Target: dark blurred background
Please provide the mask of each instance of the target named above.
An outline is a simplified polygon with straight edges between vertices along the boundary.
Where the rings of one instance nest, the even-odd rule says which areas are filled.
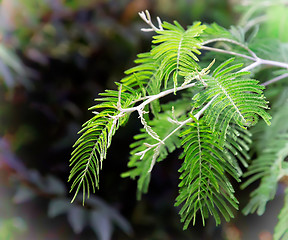
[[[136,201],[136,182],[128,179],[121,179],[120,174],[125,171],[129,155],[129,146],[140,127],[137,121],[132,117],[126,127],[119,130],[112,142],[100,176],[100,189],[82,208],[80,199],[70,205],[72,196],[69,192],[70,186],[67,182],[69,171],[69,160],[72,148],[82,124],[92,116],[87,109],[94,104],[94,99],[106,89],[115,89],[114,82],[120,80],[124,75],[124,71],[132,66],[137,53],[150,51],[151,33],[141,33],[140,28],[145,26],[137,13],[148,8],[152,17],[160,16],[165,22],[176,20],[185,27],[196,20],[209,23],[216,22],[226,28],[237,22],[238,14],[234,8],[237,1],[219,0],[61,0],[1,0],[0,5],[0,240],[48,240],[67,239],[71,240],[84,239],[116,240],[131,239],[144,240],[229,239],[271,239],[271,229],[266,229],[265,224],[260,226],[253,238],[243,238],[249,231],[249,224],[258,222],[258,217],[252,216],[252,220],[242,216],[240,212],[236,213],[237,221],[216,228],[213,220],[209,221],[205,229],[201,225],[191,226],[188,231],[183,231],[177,211],[173,206],[177,193],[179,161],[177,151],[164,162],[158,165],[153,172],[149,193],[144,196],[141,201]],[[242,192],[240,198],[247,199],[247,193]],[[276,221],[272,211],[270,221]]]

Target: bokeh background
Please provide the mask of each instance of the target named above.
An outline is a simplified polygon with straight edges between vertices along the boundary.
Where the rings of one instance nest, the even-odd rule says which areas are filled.
[[[124,71],[132,66],[137,53],[149,51],[151,40],[151,33],[142,33],[139,28],[145,26],[137,13],[148,8],[153,17],[160,16],[162,20],[171,21],[176,20],[184,26],[189,25],[196,20],[209,23],[216,22],[225,27],[236,24],[239,16],[236,6],[242,1],[229,0],[66,0],[1,0],[0,5],[0,240],[90,240],[94,239],[107,240],[111,239],[120,240],[128,239],[143,240],[192,240],[225,239],[230,240],[251,239],[270,240],[283,199],[279,196],[268,206],[266,214],[262,217],[255,216],[243,217],[240,211],[233,222],[216,227],[212,219],[204,229],[200,224],[183,231],[177,211],[173,206],[177,192],[179,163],[177,151],[153,170],[149,193],[144,196],[141,201],[136,201],[136,182],[121,178],[120,174],[125,171],[129,155],[129,145],[140,126],[133,116],[125,128],[120,129],[114,138],[100,176],[100,190],[82,207],[80,199],[71,205],[70,185],[67,181],[69,173],[69,160],[72,148],[82,124],[92,116],[87,109],[92,106],[99,93],[109,88],[115,88],[114,82],[120,80],[124,75]],[[242,205],[247,203],[249,192],[242,191],[236,194]]]

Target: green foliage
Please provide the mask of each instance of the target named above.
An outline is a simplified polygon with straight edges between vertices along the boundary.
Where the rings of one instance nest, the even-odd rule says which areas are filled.
[[[251,193],[251,198],[247,206],[243,210],[244,214],[253,213],[257,210],[257,215],[261,215],[265,212],[266,203],[274,198],[277,189],[277,185],[278,181],[283,175],[283,174],[287,174],[288,170],[287,165],[284,161],[288,153],[288,134],[283,134],[273,138],[268,141],[270,142],[266,145],[266,149],[263,152],[258,158],[254,160],[248,170],[244,175],[244,177],[251,176],[242,186],[245,187],[255,181],[261,179],[261,182],[258,188]]]
[[[147,193],[150,177],[151,171],[156,161],[158,162],[163,160],[167,157],[168,153],[173,152],[176,148],[180,147],[180,143],[179,138],[175,135],[167,140],[165,144],[161,144],[155,147],[153,151],[149,151],[143,155],[136,154],[142,152],[146,150],[149,145],[157,144],[157,140],[153,138],[142,128],[141,131],[142,133],[135,136],[135,142],[130,145],[131,149],[132,147],[130,160],[127,167],[134,168],[127,173],[122,174],[122,177],[130,177],[133,179],[139,176],[138,185],[138,199],[141,193]],[[149,126],[153,127],[157,126],[157,135],[159,139],[163,138],[167,135],[174,130],[175,126],[173,123],[166,121],[167,117],[167,114],[161,114],[158,119],[153,120],[148,122]]]
[[[181,172],[179,188],[179,195],[176,200],[176,207],[184,202],[180,213],[182,222],[185,222],[184,229],[187,228],[192,219],[195,225],[196,215],[200,210],[202,218],[203,225],[205,225],[205,219],[211,214],[214,218],[217,224],[221,223],[219,212],[221,213],[227,222],[234,217],[233,208],[238,209],[238,202],[234,195],[234,189],[226,175],[228,174],[239,182],[242,172],[238,164],[239,158],[243,164],[247,165],[247,161],[249,157],[247,153],[249,149],[251,134],[246,130],[229,127],[227,134],[227,141],[224,148],[219,145],[217,138],[209,126],[206,125],[203,119],[199,121],[191,116],[195,123],[188,124],[187,129],[181,132],[182,142],[184,149],[184,153],[179,157],[185,159],[179,172]]]
[[[216,139],[209,127],[201,120],[193,119],[194,123],[188,124],[188,129],[181,132],[180,137],[182,137],[182,144],[184,148],[184,151],[181,157],[184,161],[180,170],[181,174],[179,188],[180,186],[179,195],[176,200],[176,207],[184,202],[184,203],[180,212],[182,222],[185,222],[184,229],[187,228],[191,220],[193,220],[193,225],[195,224],[196,214],[200,211],[202,216],[203,226],[205,223],[204,218],[207,218],[209,213],[215,217],[216,224],[220,224],[221,221],[217,210],[219,210],[227,221],[233,216],[230,205],[237,209],[238,200],[233,196],[234,190],[224,173],[226,169],[230,170],[232,175],[234,175],[238,181],[238,177],[236,172],[227,160],[224,152],[221,151],[221,146],[214,140]]]
[[[286,188],[285,193],[284,205],[278,217],[279,219],[279,221],[276,226],[275,229],[274,239],[277,240],[284,240],[288,238],[288,224],[287,226],[288,218],[288,188]]]
[[[174,73],[174,84],[176,88],[176,78],[183,65],[188,64],[189,60],[194,61],[195,55],[190,53],[190,49],[199,48],[200,40],[191,43],[187,40],[192,37],[197,38],[204,28],[196,24],[185,31],[177,22],[175,26],[167,23],[163,25],[167,30],[168,37],[164,34],[153,42],[158,43],[157,47],[152,48],[151,53],[146,53],[138,55],[137,66],[127,71],[128,76],[122,80],[121,90],[117,91],[111,91],[101,94],[105,98],[95,99],[103,102],[89,109],[96,110],[102,109],[101,113],[97,113],[94,117],[84,124],[83,128],[80,132],[82,135],[74,145],[74,149],[70,162],[70,166],[73,166],[70,174],[69,181],[73,179],[71,190],[76,189],[73,201],[82,186],[83,192],[83,202],[87,191],[88,198],[90,194],[90,181],[92,184],[92,191],[95,192],[95,187],[99,187],[99,170],[102,166],[102,162],[106,157],[106,153],[111,143],[111,138],[120,125],[124,124],[128,116],[127,112],[121,112],[121,109],[127,108],[132,106],[134,101],[138,99],[142,96],[145,97],[147,93],[155,94],[159,93],[162,80],[165,80],[165,88],[170,74]],[[155,133],[145,119],[141,113],[140,117],[143,125],[149,136],[159,141],[158,133]],[[171,55],[165,56],[158,50],[162,48],[167,50],[167,46],[170,49],[169,54],[173,52],[171,61],[172,65],[163,64],[164,59],[170,59]],[[152,110],[155,115],[160,111],[159,105],[151,102]],[[155,155],[156,156],[161,147],[157,148]],[[143,183],[139,185],[141,193]],[[144,181],[142,176],[140,183]],[[172,45],[174,50],[170,51]],[[198,50],[193,51],[200,54]],[[145,176],[146,182],[148,178]]]
[[[256,148],[258,156],[249,167],[247,172],[242,176],[249,177],[242,185],[242,189],[248,186],[252,183],[260,180],[259,186],[254,190],[252,192],[250,196],[250,200],[247,205],[243,210],[244,215],[255,212],[259,215],[262,215],[265,211],[267,202],[274,199],[278,187],[278,183],[281,179],[283,177],[287,176],[288,172],[287,155],[288,157],[288,126],[287,121],[288,113],[287,98],[288,100],[287,90],[285,89],[279,97],[277,102],[272,107],[272,114],[273,118],[271,123],[271,127],[265,129],[264,134],[262,125],[260,124],[252,129],[255,134],[254,138],[257,148]],[[286,190],[285,204],[278,217],[279,221],[275,228],[275,232],[274,239],[287,239],[287,188]]]
[[[138,199],[140,198],[142,193],[147,193],[150,180],[151,171],[156,162],[159,162],[165,159],[169,153],[173,152],[175,149],[181,147],[180,139],[177,134],[173,135],[165,141],[165,144],[161,144],[157,145],[158,141],[150,136],[143,127],[140,134],[134,136],[135,142],[130,145],[131,151],[128,167],[133,168],[127,172],[122,174],[122,177],[129,177],[133,179],[139,176],[138,183]],[[163,106],[166,111],[158,115],[158,117],[148,122],[148,125],[155,129],[157,135],[159,139],[162,139],[175,129],[176,124],[170,121],[167,121],[168,118],[172,118],[172,114],[171,109],[167,108],[167,106]],[[173,106],[182,106],[184,111],[178,112],[176,115],[174,112],[174,117],[180,117],[183,112],[185,113],[185,109],[183,106],[189,107],[186,101],[173,102]],[[147,151],[147,146],[152,146],[155,145],[153,151]]]
[[[269,119],[272,118],[263,110],[268,108],[267,103],[264,99],[262,92],[263,87],[257,84],[258,81],[247,78],[248,72],[232,72],[242,66],[242,64],[238,64],[225,68],[223,68],[233,61],[233,59],[229,59],[215,69],[211,77],[204,80],[208,86],[204,92],[200,92],[192,99],[198,102],[197,107],[201,106],[205,104],[214,97],[217,96],[211,105],[207,110],[204,117],[207,124],[211,127],[213,131],[218,133],[221,145],[225,140],[227,130],[231,121],[233,121],[241,127],[248,127],[257,123],[258,119],[258,115],[262,117],[268,125],[270,123]]]
[[[158,73],[159,63],[153,57],[150,51],[146,53],[138,54],[138,59],[135,60],[135,63],[138,65],[124,72],[128,75],[121,80],[123,84],[124,89],[129,86],[129,90],[140,92],[143,97],[147,95],[151,95],[156,94],[160,92],[161,82],[158,81]],[[151,102],[151,109],[154,115],[157,115],[160,110],[160,106],[159,101]]]
[[[234,195],[233,179],[240,183],[244,168],[249,170],[243,175],[251,177],[241,186],[245,187],[257,180],[261,181],[260,185],[251,195],[251,199],[244,211],[245,214],[257,211],[259,215],[264,212],[267,201],[271,200],[275,195],[279,179],[288,175],[286,158],[288,154],[288,133],[276,120],[286,119],[283,107],[271,114],[277,119],[272,121],[272,126],[262,142],[254,138],[255,146],[262,146],[255,159],[248,168],[250,156],[248,152],[252,143],[251,133],[247,130],[259,121],[259,130],[268,129],[271,117],[268,111],[268,103],[263,93],[265,86],[278,81],[286,76],[288,64],[261,58],[248,47],[255,46],[258,30],[237,26],[227,30],[215,24],[209,26],[196,22],[186,30],[176,21],[172,24],[158,20],[159,28],[154,27],[148,12],[139,14],[157,34],[153,37],[151,51],[140,55],[135,62],[138,65],[126,71],[127,76],[118,84],[118,91],[106,91],[98,101],[103,102],[91,108],[91,110],[102,110],[85,124],[80,132],[82,135],[75,144],[71,160],[72,169],[69,180],[74,179],[71,190],[76,189],[73,201],[80,190],[83,189],[83,202],[89,194],[91,186],[93,191],[99,186],[99,173],[112,137],[118,128],[126,123],[131,113],[137,112],[142,126],[131,145],[131,154],[128,164],[129,170],[121,175],[124,177],[137,178],[138,198],[148,190],[152,170],[156,163],[165,160],[168,154],[182,147],[179,190],[175,205],[181,207],[180,214],[185,230],[191,223],[195,224],[197,216],[201,215],[203,226],[210,215],[214,217],[216,225],[220,224],[222,216],[227,221],[234,217],[234,211],[238,209],[238,201]],[[281,69],[274,73],[280,77],[260,85],[258,80],[252,79],[251,75],[263,70],[262,65],[276,66]],[[283,209],[279,216],[280,221],[274,237],[279,239],[287,231],[283,226],[284,217]],[[163,98],[174,93],[177,101]],[[213,58],[211,53],[202,56],[203,51],[213,51]],[[205,45],[217,42],[211,48]],[[153,114],[148,114],[150,109]]]
[[[89,198],[90,192],[90,185],[92,185],[93,192],[95,192],[95,186],[99,187],[99,168],[102,169],[102,162],[106,157],[107,150],[110,146],[112,137],[115,133],[119,126],[125,123],[127,116],[120,116],[116,119],[116,115],[120,112],[117,110],[118,98],[118,91],[110,91],[108,90],[100,95],[104,97],[96,100],[101,102],[101,103],[89,109],[93,110],[104,109],[99,113],[95,111],[95,116],[84,124],[82,130],[78,133],[83,133],[74,146],[76,148],[72,153],[70,166],[73,166],[70,174],[69,181],[75,177],[71,189],[72,190],[76,187],[76,192],[72,202],[77,195],[81,186],[83,189],[83,199],[84,201],[86,190]],[[121,96],[122,97],[120,102],[123,107],[130,105],[132,100],[131,95],[124,92]],[[90,180],[93,184],[89,184]]]
[[[199,60],[195,54],[199,55],[202,53],[198,50],[201,46],[201,40],[199,36],[206,27],[199,22],[198,22],[191,26],[185,31],[183,27],[175,20],[174,25],[165,22],[162,26],[165,31],[158,31],[159,35],[154,36],[153,44],[159,44],[153,48],[152,47],[151,53],[155,59],[161,63],[159,69],[160,73],[159,80],[164,80],[165,89],[167,86],[167,82],[171,75],[173,76],[174,87],[177,87],[178,77],[181,73],[185,75],[188,72],[194,71],[198,67],[196,62],[194,62]]]
[[[143,96],[146,96],[146,92],[144,86],[149,82],[154,80],[155,78],[155,73],[157,70],[158,66],[154,59],[152,57],[150,52],[149,52],[147,53],[138,54],[138,59],[135,60],[135,63],[138,64],[138,65],[126,71],[127,76],[120,81],[123,83],[123,86],[129,86],[131,90],[132,89],[136,87],[136,92],[137,90],[142,92]]]

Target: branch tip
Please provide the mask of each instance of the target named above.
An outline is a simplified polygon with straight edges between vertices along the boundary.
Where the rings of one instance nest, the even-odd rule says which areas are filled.
[[[157,32],[158,31],[162,31],[163,29],[161,19],[158,17],[156,18],[158,23],[158,28],[153,24],[151,18],[150,14],[148,10],[145,10],[145,12],[143,11],[138,13],[139,15],[151,28],[141,28],[141,31],[145,32],[149,32],[153,31]]]

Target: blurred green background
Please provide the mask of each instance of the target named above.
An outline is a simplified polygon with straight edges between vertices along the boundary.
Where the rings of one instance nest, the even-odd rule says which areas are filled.
[[[140,32],[140,28],[145,26],[137,13],[148,8],[152,17],[160,16],[165,22],[176,20],[184,26],[189,25],[196,20],[209,23],[216,22],[226,28],[237,22],[239,15],[235,9],[237,1],[229,0],[80,0],[1,0],[0,5],[0,240],[48,240],[67,239],[71,240],[84,239],[116,240],[131,239],[144,240],[229,239],[271,239],[271,232],[262,224],[254,238],[247,238],[251,221],[258,221],[259,217],[244,218],[239,211],[237,221],[217,227],[210,221],[205,229],[200,225],[194,226],[183,232],[177,211],[173,206],[178,189],[178,153],[174,153],[162,164],[154,168],[149,192],[140,202],[136,201],[136,182],[126,179],[121,179],[120,174],[126,170],[129,153],[129,145],[140,127],[138,121],[130,120],[126,128],[120,129],[113,140],[100,177],[100,189],[82,208],[80,200],[70,205],[72,195],[68,193],[70,186],[67,182],[69,171],[69,159],[72,148],[82,124],[92,116],[87,109],[94,104],[93,99],[106,89],[115,87],[114,82],[120,80],[124,75],[124,71],[132,66],[137,53],[149,51],[152,34]],[[247,199],[249,194],[242,192],[240,198]],[[273,222],[276,215],[268,211]]]

